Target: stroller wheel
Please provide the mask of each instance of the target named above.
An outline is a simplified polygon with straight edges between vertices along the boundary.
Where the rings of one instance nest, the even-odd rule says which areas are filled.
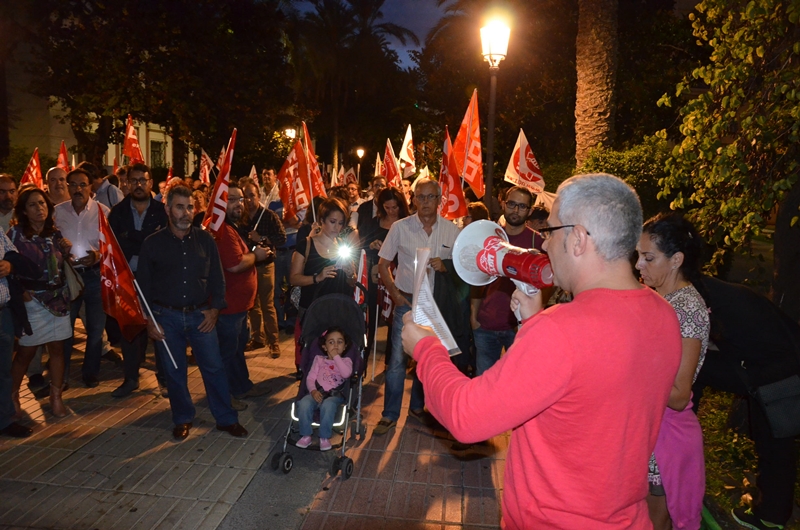
[[[281,454],[279,460],[279,469],[285,474],[289,473],[293,467],[293,459],[291,455],[287,452]]]
[[[354,464],[353,460],[345,456],[342,461],[341,467],[342,471],[342,476],[343,480],[349,479],[353,472]]]
[[[271,461],[271,465],[272,469],[277,471],[280,465],[280,459],[283,453],[275,453],[272,458]]]
[[[332,460],[329,471],[331,477],[335,477],[337,475],[341,468],[341,459],[340,457],[336,457]]]

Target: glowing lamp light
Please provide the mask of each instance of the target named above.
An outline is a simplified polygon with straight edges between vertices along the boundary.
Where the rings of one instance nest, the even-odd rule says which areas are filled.
[[[296,129],[292,128],[288,128],[284,130],[284,134],[287,138],[291,139],[295,139],[297,133]]]
[[[356,151],[356,153],[359,159],[363,158],[365,151],[363,148],[358,148]]]
[[[508,45],[510,34],[510,28],[498,20],[493,20],[480,30],[482,46],[482,54],[489,63],[491,68],[497,68],[501,60],[505,58],[507,54]]]

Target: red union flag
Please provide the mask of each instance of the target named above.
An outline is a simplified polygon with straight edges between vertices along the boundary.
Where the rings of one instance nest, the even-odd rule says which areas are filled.
[[[303,122],[304,138],[307,158],[306,160],[308,179],[311,183],[312,197],[318,196],[327,197],[324,184],[315,153],[313,147],[308,129],[305,122]]]
[[[297,215],[297,212],[308,207],[310,201],[302,180],[299,176],[306,171],[305,157],[301,141],[298,140],[288,155],[286,160],[280,170],[277,177],[280,184],[279,195],[284,207],[284,211],[283,216],[284,220],[288,220]]]
[[[134,277],[119,245],[101,209],[99,215],[99,248],[101,255],[100,269],[101,277],[101,294],[104,312],[116,319],[119,324],[123,335],[127,341],[132,342],[137,334],[146,328],[146,321],[134,285]]]
[[[345,174],[343,178],[344,178],[343,185],[347,185],[350,183],[354,183],[359,184],[355,169],[351,167]]]
[[[233,129],[232,135],[229,142],[222,165],[220,172],[216,180],[211,200],[208,206],[202,225],[205,229],[209,231],[215,236],[225,220],[227,207],[228,189],[237,130]]]
[[[211,184],[210,183],[210,173],[214,165],[213,162],[205,151],[201,149],[200,165],[200,169],[199,174],[201,182],[207,185]]]
[[[446,126],[446,134],[443,149],[443,155],[439,177],[439,181],[441,188],[441,200],[439,208],[439,214],[450,221],[467,215],[467,205],[464,196],[460,178],[457,173],[449,131]]]
[[[127,119],[126,132],[123,149],[123,154],[129,157],[130,160],[130,164],[141,163],[145,163],[145,161],[141,150],[136,132],[131,115],[129,114]]]
[[[118,164],[117,157],[114,157],[113,162],[113,173],[115,176],[119,167]]]
[[[32,184],[40,189],[44,189],[43,180],[37,147],[34,151],[31,159],[24,172],[20,182],[20,186],[27,184]]]
[[[399,164],[395,156],[390,139],[387,138],[386,148],[384,158],[382,175],[386,177],[387,184],[402,190],[402,179]]]
[[[470,186],[478,198],[482,198],[485,192],[482,163],[482,154],[477,97],[477,90],[474,90],[472,97],[453,146],[453,150],[458,172]]]
[[[403,171],[403,178],[407,177],[414,174],[416,170],[414,148],[412,137],[411,125],[409,123],[406,133],[400,152],[399,159],[405,161],[406,165]]]
[[[366,252],[362,248],[359,262],[359,266],[357,276],[357,284],[354,291],[354,300],[359,304],[365,303],[365,295],[364,297],[365,290],[358,286],[360,285],[366,289],[368,286],[368,269]],[[368,316],[369,311],[365,312]]]
[[[527,188],[536,193],[541,192],[544,188],[545,184],[541,170],[528,143],[527,138],[521,128],[518,138],[507,167],[504,180],[518,186],[522,186]]]
[[[56,166],[68,173],[71,169],[68,160],[68,156],[66,147],[64,142],[62,139]],[[116,157],[115,160],[116,163]]]

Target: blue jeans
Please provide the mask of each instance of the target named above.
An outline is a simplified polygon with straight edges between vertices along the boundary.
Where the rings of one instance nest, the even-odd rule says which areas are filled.
[[[73,328],[82,304],[85,304],[85,310],[86,320],[84,324],[87,336],[82,373],[84,378],[88,376],[97,377],[99,373],[102,353],[103,334],[106,322],[106,315],[103,309],[99,268],[80,270],[81,276],[85,284],[83,294],[71,304],[70,315]],[[74,332],[73,336],[65,340],[63,344],[64,350],[65,378],[66,383],[70,372],[71,356],[74,340]]]
[[[511,330],[495,331],[479,328],[472,331],[476,350],[476,376],[480,376],[497,362],[500,358],[502,349],[505,348],[507,352],[515,340],[516,331],[512,329]]]
[[[299,429],[301,436],[311,436],[313,432],[312,423],[314,412],[318,409],[320,410],[319,433],[319,438],[331,438],[332,434],[332,426],[336,418],[336,413],[340,404],[344,403],[344,399],[340,396],[332,396],[325,399],[321,404],[317,403],[311,394],[309,394],[296,403],[296,411],[299,422]]]
[[[407,365],[409,357],[403,351],[401,336],[403,328],[403,315],[411,310],[410,306],[396,306],[394,310],[393,326],[391,340],[392,354],[389,361],[389,365],[386,371],[385,382],[384,408],[382,416],[395,421],[399,419],[404,387]],[[419,410],[424,408],[424,393],[422,384],[415,373],[413,380],[409,410]]]
[[[221,357],[226,372],[228,384],[232,395],[236,396],[247,393],[254,385],[249,377],[249,373],[245,358],[245,349],[250,337],[250,333],[247,324],[247,312],[231,314],[220,314],[217,323],[217,332]]]
[[[207,333],[200,332],[197,328],[204,319],[202,311],[185,312],[154,306],[153,312],[157,322],[163,330],[172,355],[177,365],[177,370],[173,365],[162,342],[156,340],[156,352],[161,358],[165,373],[173,421],[176,425],[192,422],[195,416],[195,408],[188,388],[186,343],[191,346],[204,383],[210,410],[218,425],[227,426],[238,422],[238,415],[231,405],[230,393],[225,369],[221,358],[216,328]]]
[[[0,311],[0,429],[3,429],[10,424],[15,413],[15,409],[11,400],[12,388],[12,382],[11,371],[13,355],[14,335],[12,316],[10,309],[7,306]]]
[[[289,280],[292,256],[295,250],[283,249],[285,250],[277,249],[276,256],[274,263],[275,267],[274,292],[274,304],[277,316],[278,326],[291,326],[295,325],[295,317],[286,317],[284,304],[281,303],[281,296],[284,294],[283,287],[284,282],[291,287]]]

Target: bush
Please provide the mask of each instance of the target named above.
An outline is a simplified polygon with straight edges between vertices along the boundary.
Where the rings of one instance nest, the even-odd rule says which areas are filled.
[[[0,172],[9,174],[15,178],[19,182],[30,160],[33,153],[26,148],[15,146],[11,146],[9,156],[0,162]],[[39,155],[43,179],[48,170],[56,165],[58,159],[45,155],[40,152]]]
[[[624,180],[634,188],[639,195],[641,201],[645,219],[650,217],[660,212],[669,210],[670,201],[666,199],[659,199],[658,194],[661,190],[660,180],[667,176],[665,168],[666,160],[670,157],[671,150],[666,140],[655,136],[644,137],[643,143],[634,146],[626,150],[618,151],[600,146],[591,150],[588,157],[583,166],[576,170],[577,174],[604,172],[614,175]]]

